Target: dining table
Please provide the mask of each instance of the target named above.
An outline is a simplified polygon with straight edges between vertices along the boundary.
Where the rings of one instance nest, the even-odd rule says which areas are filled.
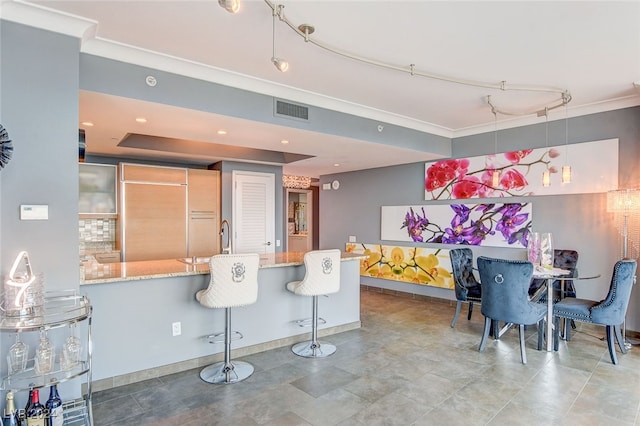
[[[571,273],[571,271],[555,267],[551,268],[535,265],[533,271],[533,279],[540,279],[544,280],[547,290],[547,305],[546,328],[546,350],[549,352],[553,351],[553,326],[554,328],[553,319],[553,281],[565,275],[565,276]],[[571,277],[562,277],[566,279]]]

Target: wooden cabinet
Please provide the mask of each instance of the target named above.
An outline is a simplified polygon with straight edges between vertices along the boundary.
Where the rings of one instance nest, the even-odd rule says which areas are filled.
[[[123,261],[154,260],[185,257],[187,250],[187,227],[186,222],[187,202],[187,169],[129,164],[123,163],[120,170],[121,213],[120,217],[121,237],[121,248]]]
[[[181,168],[145,165],[122,163],[121,166],[121,181],[134,182],[142,182],[158,184],[164,184],[187,185],[187,169]]]
[[[121,248],[123,261],[151,260],[199,256],[210,256],[220,252],[220,171],[153,166],[122,163],[121,168],[121,218],[120,222]]]
[[[220,171],[195,169],[188,169],[188,257],[197,256],[210,256],[220,252]]]

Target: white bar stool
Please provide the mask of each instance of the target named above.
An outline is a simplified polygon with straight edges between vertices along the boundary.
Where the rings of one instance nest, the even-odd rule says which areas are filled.
[[[302,342],[292,346],[292,351],[299,356],[313,358],[326,357],[336,352],[336,346],[326,342],[321,342],[317,340],[318,322],[327,323],[322,318],[318,318],[318,296],[338,292],[340,288],[340,267],[341,251],[337,249],[319,250],[304,253],[305,275],[302,281],[289,282],[285,287],[296,295],[307,296],[312,296],[313,309],[311,319],[295,321],[301,326],[307,326],[311,321],[312,331],[311,341]]]
[[[239,382],[250,376],[255,371],[251,364],[241,361],[231,361],[231,308],[252,304],[257,301],[259,254],[219,254],[210,258],[210,272],[211,276],[208,288],[196,292],[196,299],[204,306],[210,308],[225,308],[225,332],[207,336],[210,343],[225,342],[224,361],[216,363],[204,368],[200,373],[201,379],[209,383],[218,384],[226,384]],[[232,340],[243,338],[242,334],[238,332],[232,332],[239,337]],[[219,338],[224,335],[224,339]]]

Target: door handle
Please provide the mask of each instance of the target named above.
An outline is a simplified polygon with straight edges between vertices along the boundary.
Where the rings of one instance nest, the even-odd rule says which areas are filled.
[[[272,245],[271,244],[270,240],[269,242],[264,243],[268,246]]]

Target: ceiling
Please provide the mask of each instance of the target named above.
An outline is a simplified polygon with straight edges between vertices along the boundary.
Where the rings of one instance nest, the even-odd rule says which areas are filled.
[[[568,91],[572,99],[567,107],[549,111],[549,121],[640,104],[640,1],[471,2],[449,1],[332,1],[284,0],[284,16],[296,26],[305,23],[316,27],[312,39],[349,54],[396,66],[398,70],[352,60],[308,43],[280,20],[276,20],[274,46],[272,9],[264,0],[241,0],[240,12],[230,15],[213,0],[187,1],[3,1],[0,10],[1,18],[82,36],[82,51],[145,65],[151,51],[160,54],[165,70],[189,75],[194,66],[207,69],[205,79],[303,103],[348,113],[450,138],[495,130],[495,118],[487,102],[488,94],[499,109],[519,115],[497,114],[499,128],[535,123],[546,119],[532,112],[557,104],[561,91]],[[284,165],[283,172],[316,177],[325,174],[427,160],[438,157],[433,153],[381,144],[345,138],[92,93],[80,93],[80,121],[93,121],[94,127],[87,127],[87,152],[209,163],[220,158],[195,154],[116,147],[128,132],[301,154],[314,157]],[[552,93],[477,87],[421,76],[425,73],[495,85],[551,86],[560,90]],[[278,72],[270,61],[274,47],[276,56],[287,59],[291,68],[285,73]],[[124,47],[145,49],[145,54],[126,56]],[[148,123],[135,123],[134,117],[145,116]],[[217,135],[219,128],[228,131],[224,136]],[[74,16],[52,14],[53,10]]]

